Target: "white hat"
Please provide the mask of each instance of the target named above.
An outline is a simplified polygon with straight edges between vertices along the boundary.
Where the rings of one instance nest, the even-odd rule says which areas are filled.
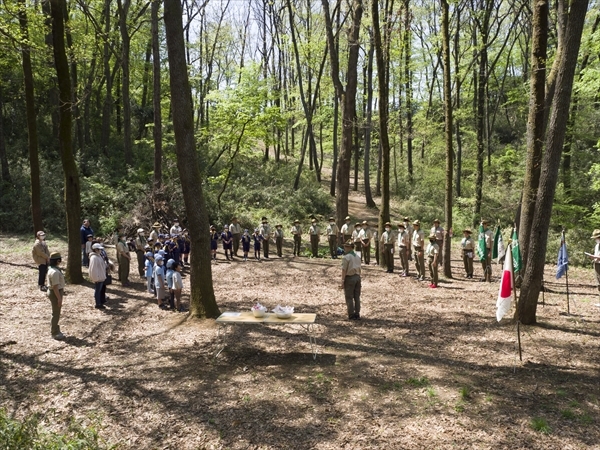
[[[137,233],[143,233],[144,231],[144,229],[143,228],[139,228],[137,231]]]
[[[101,244],[97,243],[96,243],[92,245],[92,249],[102,249],[104,248]]]
[[[36,234],[36,236],[45,236],[45,232],[43,231],[38,231]]]

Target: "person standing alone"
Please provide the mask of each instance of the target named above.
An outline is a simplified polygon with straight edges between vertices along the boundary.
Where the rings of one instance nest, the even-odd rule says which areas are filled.
[[[354,245],[352,241],[348,240],[344,245],[344,255],[342,259],[341,289],[343,289],[347,308],[347,312],[349,320],[360,320],[361,301],[360,299],[361,291],[361,258],[353,251]]]
[[[61,260],[61,254],[57,252],[53,252],[49,257],[48,282],[48,286],[49,288],[47,294],[51,302],[52,308],[51,331],[52,337],[57,340],[61,340],[65,338],[60,329],[59,323],[63,299],[64,295],[65,279],[63,274],[59,267]]]
[[[46,242],[45,241],[45,233],[39,230],[36,234],[36,241],[32,250],[32,254],[34,261],[38,266],[38,284],[40,291],[45,292],[47,289],[45,282],[50,257],[50,253]]]
[[[301,240],[302,232],[302,228],[299,220],[295,220],[293,225],[291,229],[291,233],[293,236],[293,241],[294,245],[293,250],[293,255],[296,256],[300,256]]]

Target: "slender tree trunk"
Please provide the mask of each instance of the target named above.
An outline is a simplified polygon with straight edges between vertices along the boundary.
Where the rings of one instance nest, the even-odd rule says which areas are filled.
[[[173,123],[176,145],[177,164],[181,183],[191,239],[191,245],[194,251],[191,261],[191,316],[215,318],[220,314],[215,298],[212,279],[210,256],[210,243],[208,231],[210,225],[202,188],[202,179],[198,164],[194,133],[193,104],[187,69],[180,0],[164,0],[164,20],[166,32],[169,66],[171,101],[173,113]]]
[[[123,123],[124,155],[126,164],[130,166],[133,165],[131,119],[130,84],[130,42],[131,38],[127,26],[127,21],[131,0],[117,0],[119,12],[119,26],[121,37],[121,66],[122,70],[121,87],[121,99],[123,110]]]
[[[529,111],[527,126],[527,155],[520,210],[519,238],[519,246],[522,257],[523,267],[526,267],[528,257],[529,239],[536,202],[536,196],[540,178],[542,155],[544,145],[545,125],[545,98],[548,27],[549,0],[540,0],[534,3],[533,13],[531,59]]]
[[[334,97],[334,109],[333,132],[333,155],[332,170],[330,188],[330,196],[336,196],[336,187],[337,183],[336,180],[338,159],[339,147],[338,139],[339,133],[339,123],[340,113],[339,108],[340,100],[340,96],[336,94]],[[336,17],[336,30],[340,30],[341,18],[341,8],[338,7]],[[339,53],[339,31],[335,35],[334,42],[335,51]]]
[[[388,106],[389,102],[388,63],[388,59],[385,51],[381,33],[379,14],[379,2],[376,0],[371,2],[371,10],[373,22],[373,36],[377,67],[379,103],[379,135],[380,149],[382,157],[382,165],[380,169],[382,185],[378,227],[380,234],[384,232],[384,224],[390,220],[390,195],[389,186],[390,164],[390,148],[388,132]],[[387,10],[384,22],[387,31],[388,23]],[[380,265],[385,268],[385,262],[383,258],[380,258]],[[386,37],[389,35],[386,30]]]
[[[442,49],[444,97],[445,131],[446,165],[445,201],[444,203],[446,228],[445,228],[443,244],[444,246],[443,253],[444,275],[448,278],[452,278],[451,261],[451,242],[449,232],[453,226],[452,219],[453,189],[453,116],[451,92],[451,74],[449,18],[449,7],[448,0],[442,0],[442,21],[441,25],[442,31]]]
[[[153,194],[155,199],[162,186],[162,119],[161,96],[161,76],[160,55],[159,28],[158,15],[161,4],[161,0],[154,0],[151,5],[151,22],[152,44],[153,89],[153,118],[154,124],[153,129],[154,151],[154,159]]]
[[[144,70],[142,78],[142,96],[140,110],[138,128],[136,139],[140,141],[146,133],[147,116],[146,112],[148,104],[148,95],[149,85],[151,66],[150,62],[152,54],[152,37],[148,42],[146,49],[145,57]]]
[[[64,0],[50,0],[51,8],[53,45],[55,65],[59,90],[59,115],[60,119],[59,132],[60,151],[64,175],[64,181],[68,244],[68,254],[66,272],[66,277],[69,282],[74,284],[83,283],[83,278],[81,268],[81,256],[80,225],[81,221],[80,194],[80,186],[78,168],[73,153],[71,103],[72,99],[71,86],[71,78],[69,72],[69,65],[65,48],[65,33],[63,12],[65,9]]]
[[[103,107],[102,120],[102,126],[100,146],[105,156],[108,156],[108,150],[110,135],[111,118],[113,105],[112,90],[112,82],[113,80],[110,65],[110,59],[111,55],[109,38],[111,30],[111,9],[110,11],[111,0],[104,0],[104,30],[103,61],[103,67],[105,80],[106,94]]]
[[[404,64],[405,86],[405,94],[406,100],[405,104],[406,114],[406,140],[408,181],[411,186],[414,182],[413,175],[413,125],[412,102],[412,74],[410,60],[411,62],[412,50],[411,17],[410,8],[410,0],[404,0],[405,19],[404,24],[404,38],[403,42],[404,50]]]
[[[455,75],[455,100],[456,110],[460,110],[461,104],[461,87],[462,79],[460,73],[460,41],[461,9],[457,7],[456,14],[456,30],[454,34],[454,46],[453,53],[454,57]],[[454,122],[455,126],[456,142],[456,167],[455,188],[456,196],[461,197],[462,160],[462,141],[460,125],[458,118]]]
[[[34,84],[29,43],[28,23],[27,12],[25,0],[20,0],[19,18],[21,31],[23,37],[22,50],[22,62],[24,78],[27,120],[30,173],[31,199],[31,209],[34,232],[38,231],[43,229],[41,206],[41,195],[40,174],[38,150],[37,116],[36,112],[34,94]]]
[[[516,318],[524,324],[532,324],[536,322],[536,311],[543,275],[550,221],[558,177],[567,124],[575,72],[585,18],[588,7],[588,0],[571,0],[568,21],[566,29],[563,52],[561,52],[556,78],[556,90],[553,98],[546,139],[546,150],[543,156],[541,173],[529,241],[528,256],[518,305]]]
[[[12,183],[6,150],[6,143],[4,133],[4,115],[3,96],[2,83],[0,79],[0,160],[2,181],[7,185],[9,185]],[[35,223],[34,226],[35,229]]]
[[[367,67],[367,88],[366,111],[365,147],[364,156],[364,185],[366,202],[367,206],[372,207],[376,206],[372,196],[370,184],[370,154],[371,142],[372,120],[373,85],[373,69],[374,43],[371,37],[370,45],[367,57],[368,58]]]

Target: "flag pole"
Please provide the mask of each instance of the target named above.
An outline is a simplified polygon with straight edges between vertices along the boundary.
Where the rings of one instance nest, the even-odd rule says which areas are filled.
[[[570,315],[570,306],[569,293],[568,272],[568,263],[565,269],[566,288],[567,298],[567,314]],[[566,245],[565,234],[565,230],[563,227],[562,231],[562,235],[561,247],[563,246],[562,245]]]
[[[519,357],[520,361],[522,361],[522,351],[520,333],[520,326],[519,307],[514,274],[514,264],[513,266],[513,270],[511,270],[512,285],[513,291],[513,297],[517,313],[517,341],[518,345]],[[512,242],[509,242],[506,253],[508,257],[512,258]],[[511,230],[511,236],[513,234]]]

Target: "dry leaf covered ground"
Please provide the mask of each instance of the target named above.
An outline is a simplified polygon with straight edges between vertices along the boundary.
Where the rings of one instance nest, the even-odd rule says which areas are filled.
[[[600,449],[600,308],[590,269],[571,269],[571,316],[566,315],[564,279],[554,280],[552,267],[547,267],[545,305],[538,308],[539,327],[523,327],[523,363],[517,358],[515,325],[506,320],[499,324],[494,320],[498,281],[488,284],[462,278],[461,262],[452,260],[454,280],[443,280],[436,291],[413,279],[390,274],[373,265],[364,268],[362,321],[347,321],[342,293],[339,289],[339,260],[283,257],[261,262],[225,262],[223,256],[213,268],[216,296],[222,311],[245,311],[257,300],[267,306],[294,305],[297,312],[317,312],[318,357],[314,362],[306,333],[300,327],[249,325],[230,326],[221,342],[214,320],[189,320],[186,315],[160,310],[132,270],[132,287],[110,286],[107,311],[93,309],[93,285],[67,286],[60,328],[69,337],[62,343],[49,338],[50,303],[36,287],[37,275],[30,258],[31,241],[18,237],[0,236],[0,406],[19,419],[36,412],[43,414],[42,426],[60,432],[73,419],[99,427],[101,439],[122,449],[500,449]],[[65,241],[50,240],[51,249],[66,252]],[[224,351],[215,358],[222,341],[226,344]],[[501,267],[494,266],[496,280]]]

